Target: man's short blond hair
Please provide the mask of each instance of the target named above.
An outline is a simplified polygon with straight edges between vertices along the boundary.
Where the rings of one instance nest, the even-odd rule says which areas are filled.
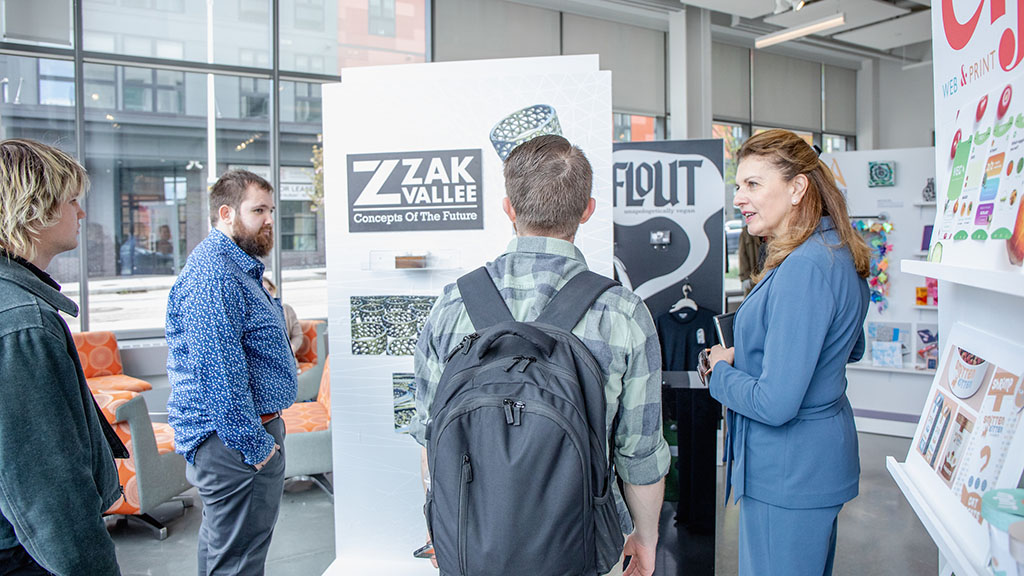
[[[85,193],[90,183],[85,170],[74,158],[57,148],[28,139],[7,139],[0,142],[0,248],[10,254],[31,260],[35,255],[35,237],[40,231],[56,224],[61,205]]]

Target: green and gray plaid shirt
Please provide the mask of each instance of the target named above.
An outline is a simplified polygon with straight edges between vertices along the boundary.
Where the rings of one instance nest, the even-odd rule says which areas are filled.
[[[610,431],[614,416],[620,416],[616,431],[614,459],[618,474],[626,483],[648,486],[668,474],[670,454],[662,432],[661,395],[661,351],[655,326],[648,310],[639,297],[619,285],[605,291],[572,331],[591,351],[606,378],[607,426]],[[584,257],[571,242],[546,237],[517,237],[511,241],[506,252],[486,266],[514,318],[523,321],[535,320],[557,291],[575,275],[588,269]],[[462,338],[475,331],[456,284],[449,284],[435,304],[420,336],[415,353],[416,416],[410,424],[410,433],[421,445],[425,445],[425,428],[430,416],[429,409],[444,368],[443,358]],[[616,486],[614,491],[623,533],[631,533],[634,525]]]

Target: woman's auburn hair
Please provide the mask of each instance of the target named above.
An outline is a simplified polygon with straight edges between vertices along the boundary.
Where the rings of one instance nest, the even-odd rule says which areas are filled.
[[[74,158],[57,148],[31,140],[15,138],[0,141],[0,249],[12,256],[19,256],[31,261],[35,256],[35,238],[39,232],[56,224],[61,205],[85,193],[89,185],[89,180],[85,170]]]
[[[790,216],[782,233],[770,239],[764,268],[755,276],[759,281],[765,273],[778,266],[798,247],[812,236],[824,216],[831,216],[840,241],[837,247],[845,246],[850,250],[858,275],[865,279],[870,273],[870,250],[862,237],[854,229],[850,221],[845,198],[836,185],[834,175],[815,150],[804,140],[792,132],[779,129],[771,129],[753,136],[744,143],[737,154],[737,161],[741,162],[747,157],[759,157],[769,162],[788,181],[803,173],[808,181],[807,191]]]

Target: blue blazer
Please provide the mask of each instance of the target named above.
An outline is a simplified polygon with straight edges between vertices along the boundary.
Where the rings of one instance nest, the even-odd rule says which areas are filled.
[[[717,362],[709,384],[711,395],[727,407],[730,438],[727,447],[730,477],[737,499],[743,494],[773,505],[790,508],[817,508],[842,504],[857,496],[860,470],[857,438],[852,409],[846,397],[846,363],[860,359],[865,349],[863,325],[869,302],[867,282],[858,276],[849,249],[841,248],[831,218],[824,217],[815,233],[758,283],[737,312],[734,323],[735,363]]]

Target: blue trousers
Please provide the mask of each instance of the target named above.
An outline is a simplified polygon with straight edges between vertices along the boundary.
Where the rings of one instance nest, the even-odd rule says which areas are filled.
[[[203,503],[202,520],[198,536],[198,576],[263,576],[266,558],[277,519],[283,491],[285,463],[284,445],[285,427],[282,419],[278,418],[267,423],[264,427],[281,447],[281,451],[270,460],[259,472],[244,462],[241,452],[228,448],[215,433],[205,440],[196,451],[193,463],[186,466],[186,477],[197,489]]]
[[[739,576],[831,576],[835,552],[837,532],[837,517],[842,505],[824,508],[792,509],[775,506],[743,495],[740,500],[739,551]]]

